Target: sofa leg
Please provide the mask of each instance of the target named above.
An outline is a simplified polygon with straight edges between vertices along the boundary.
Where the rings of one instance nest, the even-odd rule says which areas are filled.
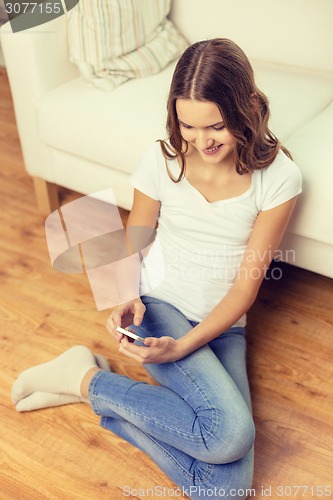
[[[35,192],[37,203],[38,208],[41,214],[47,216],[59,207],[58,191],[58,187],[56,184],[48,182],[41,178],[33,177]]]

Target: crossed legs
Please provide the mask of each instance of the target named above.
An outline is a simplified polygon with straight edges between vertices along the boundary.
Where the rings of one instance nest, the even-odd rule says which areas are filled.
[[[244,499],[241,489],[249,488],[252,482],[254,429],[251,414],[251,407],[245,365],[245,345],[244,330],[235,328],[226,332],[206,346],[177,362],[157,365],[145,365],[148,371],[160,385],[156,386],[134,381],[126,377],[101,369],[94,355],[87,349],[81,346],[73,348],[51,362],[29,369],[19,376],[13,387],[13,400],[19,406],[37,393],[68,396],[86,400],[87,395],[95,413],[101,417],[101,425],[127,440],[150,455],[163,471],[193,499],[199,498],[201,489],[214,491],[217,487],[225,490],[224,497]],[[150,298],[146,300],[147,310],[139,332],[140,336],[163,335],[181,336],[194,326],[179,311],[165,303]],[[241,492],[237,497],[232,490]]]

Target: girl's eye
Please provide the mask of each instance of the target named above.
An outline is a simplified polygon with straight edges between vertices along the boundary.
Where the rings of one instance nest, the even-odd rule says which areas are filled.
[[[180,125],[186,129],[192,129],[193,127],[182,122],[180,122]],[[213,130],[220,131],[224,129],[226,127],[223,125],[220,127],[211,127]]]

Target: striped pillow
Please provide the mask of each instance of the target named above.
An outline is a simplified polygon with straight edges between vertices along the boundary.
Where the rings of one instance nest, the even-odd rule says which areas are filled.
[[[77,65],[82,76],[101,88],[107,90],[111,90],[130,79],[155,74],[164,68],[172,61],[178,58],[188,45],[186,41],[167,17],[170,9],[171,0],[80,0],[75,8],[69,11],[67,15],[70,60]]]

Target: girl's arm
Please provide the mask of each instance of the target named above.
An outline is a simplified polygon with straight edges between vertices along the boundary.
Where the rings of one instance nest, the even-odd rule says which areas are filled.
[[[140,271],[141,271],[139,253],[143,254],[147,254],[154,236],[160,209],[160,202],[149,197],[138,190],[134,189],[134,194],[133,205],[127,221],[126,230],[127,252],[128,256],[135,255],[138,257],[135,264],[129,269],[124,268],[124,278],[126,275],[126,281],[130,283],[134,288],[137,297],[139,297]]]
[[[141,267],[141,259],[138,252],[148,247],[153,237],[156,226],[160,208],[160,202],[149,197],[135,189],[133,205],[126,226],[127,254],[130,258],[123,259],[117,262],[116,272],[117,276],[118,291],[120,297],[132,297],[132,299],[125,302],[114,308],[107,322],[107,328],[119,342],[124,336],[114,330],[115,326],[119,326],[126,327],[133,323],[138,326],[140,325],[145,311],[145,307],[139,296],[139,291]]]
[[[282,238],[296,202],[296,197],[275,208],[260,212],[253,227],[244,256],[240,265],[238,276],[227,294],[206,317],[203,321],[181,338],[176,341],[170,337],[152,338],[146,339],[145,344],[151,348],[149,349],[131,344],[126,339],[122,340],[121,350],[129,356],[143,363],[157,363],[174,361],[182,358],[204,345],[234,325],[241,316],[248,311],[255,300],[259,289],[272,258]]]

